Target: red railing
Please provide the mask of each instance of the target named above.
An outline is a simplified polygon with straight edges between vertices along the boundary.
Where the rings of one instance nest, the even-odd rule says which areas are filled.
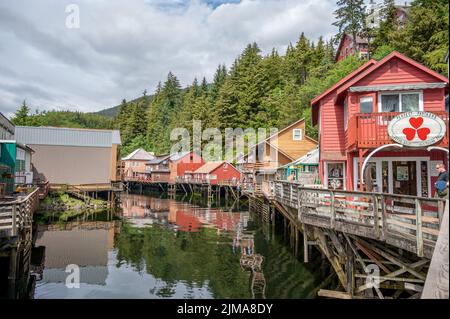
[[[399,112],[384,112],[380,113],[358,113],[349,119],[347,131],[347,149],[364,148],[376,148],[383,145],[394,143],[388,134],[388,124],[394,117],[400,114]],[[440,112],[432,112],[439,116],[445,123],[448,127],[449,113],[444,111]],[[449,143],[449,132],[447,129],[446,136],[435,146],[448,147]]]

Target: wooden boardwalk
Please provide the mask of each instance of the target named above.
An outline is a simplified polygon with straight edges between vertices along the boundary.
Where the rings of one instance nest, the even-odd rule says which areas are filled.
[[[33,214],[37,207],[39,202],[40,188],[34,188],[28,195],[19,197],[14,200],[8,201],[0,202],[0,238],[5,237],[13,237],[18,235],[25,228],[32,228]]]
[[[248,192],[255,201],[264,200],[268,207],[273,206],[276,212],[282,215],[284,222],[284,229],[291,237],[291,242],[297,254],[301,233],[303,238],[304,260],[308,262],[309,246],[315,246],[326,256],[339,279],[341,290],[337,291],[321,290],[318,294],[325,297],[342,298],[419,298],[422,292],[429,266],[439,234],[444,214],[448,209],[448,200],[389,194],[331,190],[319,188],[305,187],[295,182],[278,181],[259,186],[259,192]],[[270,214],[270,222],[275,223],[274,215]]]
[[[275,182],[274,200],[283,205],[296,210],[295,219],[304,224],[335,230],[348,234],[378,240],[414,253],[421,257],[431,258],[438,237],[440,224],[444,212],[445,200],[432,198],[422,198],[410,196],[347,191],[336,191],[325,189],[306,188],[287,182]]]

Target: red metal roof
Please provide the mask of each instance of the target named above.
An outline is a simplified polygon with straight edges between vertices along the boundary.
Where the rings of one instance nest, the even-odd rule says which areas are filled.
[[[394,51],[388,55],[377,63],[372,66],[349,81],[340,86],[336,94],[339,95],[346,91],[352,86],[371,73],[382,66],[395,57],[400,59],[408,63],[429,74],[446,83],[448,83],[448,79],[440,74],[411,59],[400,53],[396,51]]]
[[[316,97],[311,101],[311,105],[314,107],[319,100],[320,100],[338,88],[343,85],[348,81],[352,79],[353,77],[362,72],[373,65],[377,63],[375,59],[371,59],[360,67],[342,79],[334,85]]]

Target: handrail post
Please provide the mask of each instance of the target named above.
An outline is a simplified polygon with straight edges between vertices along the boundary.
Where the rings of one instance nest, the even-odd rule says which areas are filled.
[[[416,229],[417,249],[417,254],[419,257],[423,257],[424,253],[423,248],[423,243],[422,222],[422,208],[420,204],[420,202],[418,198],[415,199],[416,220]]]
[[[293,197],[292,199],[293,195],[293,186],[291,182],[290,187],[290,197],[288,198],[290,198],[289,202],[290,200],[290,205],[292,205]]]
[[[379,223],[378,204],[378,199],[376,195],[374,193],[372,196],[373,208],[374,224],[375,234],[376,238],[380,239],[380,227]]]
[[[13,204],[12,207],[12,236],[16,236],[17,235],[17,231],[16,214],[17,216],[16,208],[16,204]]]
[[[333,229],[335,229],[335,195],[333,191],[331,189],[330,191],[330,215],[331,213],[330,220],[330,227]]]
[[[381,238],[384,242],[386,240],[387,232],[387,220],[386,211],[385,196],[383,195],[380,196],[381,204],[381,209],[382,227],[382,233]]]
[[[302,209],[301,202],[301,198],[300,193],[301,191],[299,187],[298,189],[297,196],[298,212],[298,220],[300,221],[302,220],[302,216],[301,207]]]

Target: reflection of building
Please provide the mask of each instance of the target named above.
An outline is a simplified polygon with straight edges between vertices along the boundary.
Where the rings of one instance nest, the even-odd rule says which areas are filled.
[[[179,208],[172,212],[172,210],[169,214],[169,222],[176,225],[178,230],[180,231],[189,232],[195,232],[199,231],[202,225],[202,224],[197,217],[187,211],[180,208]]]
[[[132,220],[132,223],[136,226],[144,226],[148,224],[158,223],[159,224],[166,224],[168,220],[169,210],[169,201],[166,199],[154,198],[143,195],[127,194],[128,195],[123,195],[121,199],[123,216]]]
[[[246,226],[249,216],[247,213],[233,212],[228,212],[217,209],[204,208],[176,202],[170,200],[169,205],[169,212],[168,219],[169,223],[176,225],[180,231],[198,231],[202,227],[212,227],[218,230],[231,231],[236,232],[242,225]]]
[[[110,223],[110,227],[105,229],[75,229],[58,231],[48,230],[40,232],[37,234],[36,246],[45,246],[45,268],[42,280],[45,282],[65,282],[68,275],[66,272],[66,266],[74,264],[80,267],[80,282],[90,284],[104,285],[108,274],[108,270],[107,266],[108,260],[108,251],[113,249],[115,229],[114,223]],[[90,225],[84,225],[86,228]]]

